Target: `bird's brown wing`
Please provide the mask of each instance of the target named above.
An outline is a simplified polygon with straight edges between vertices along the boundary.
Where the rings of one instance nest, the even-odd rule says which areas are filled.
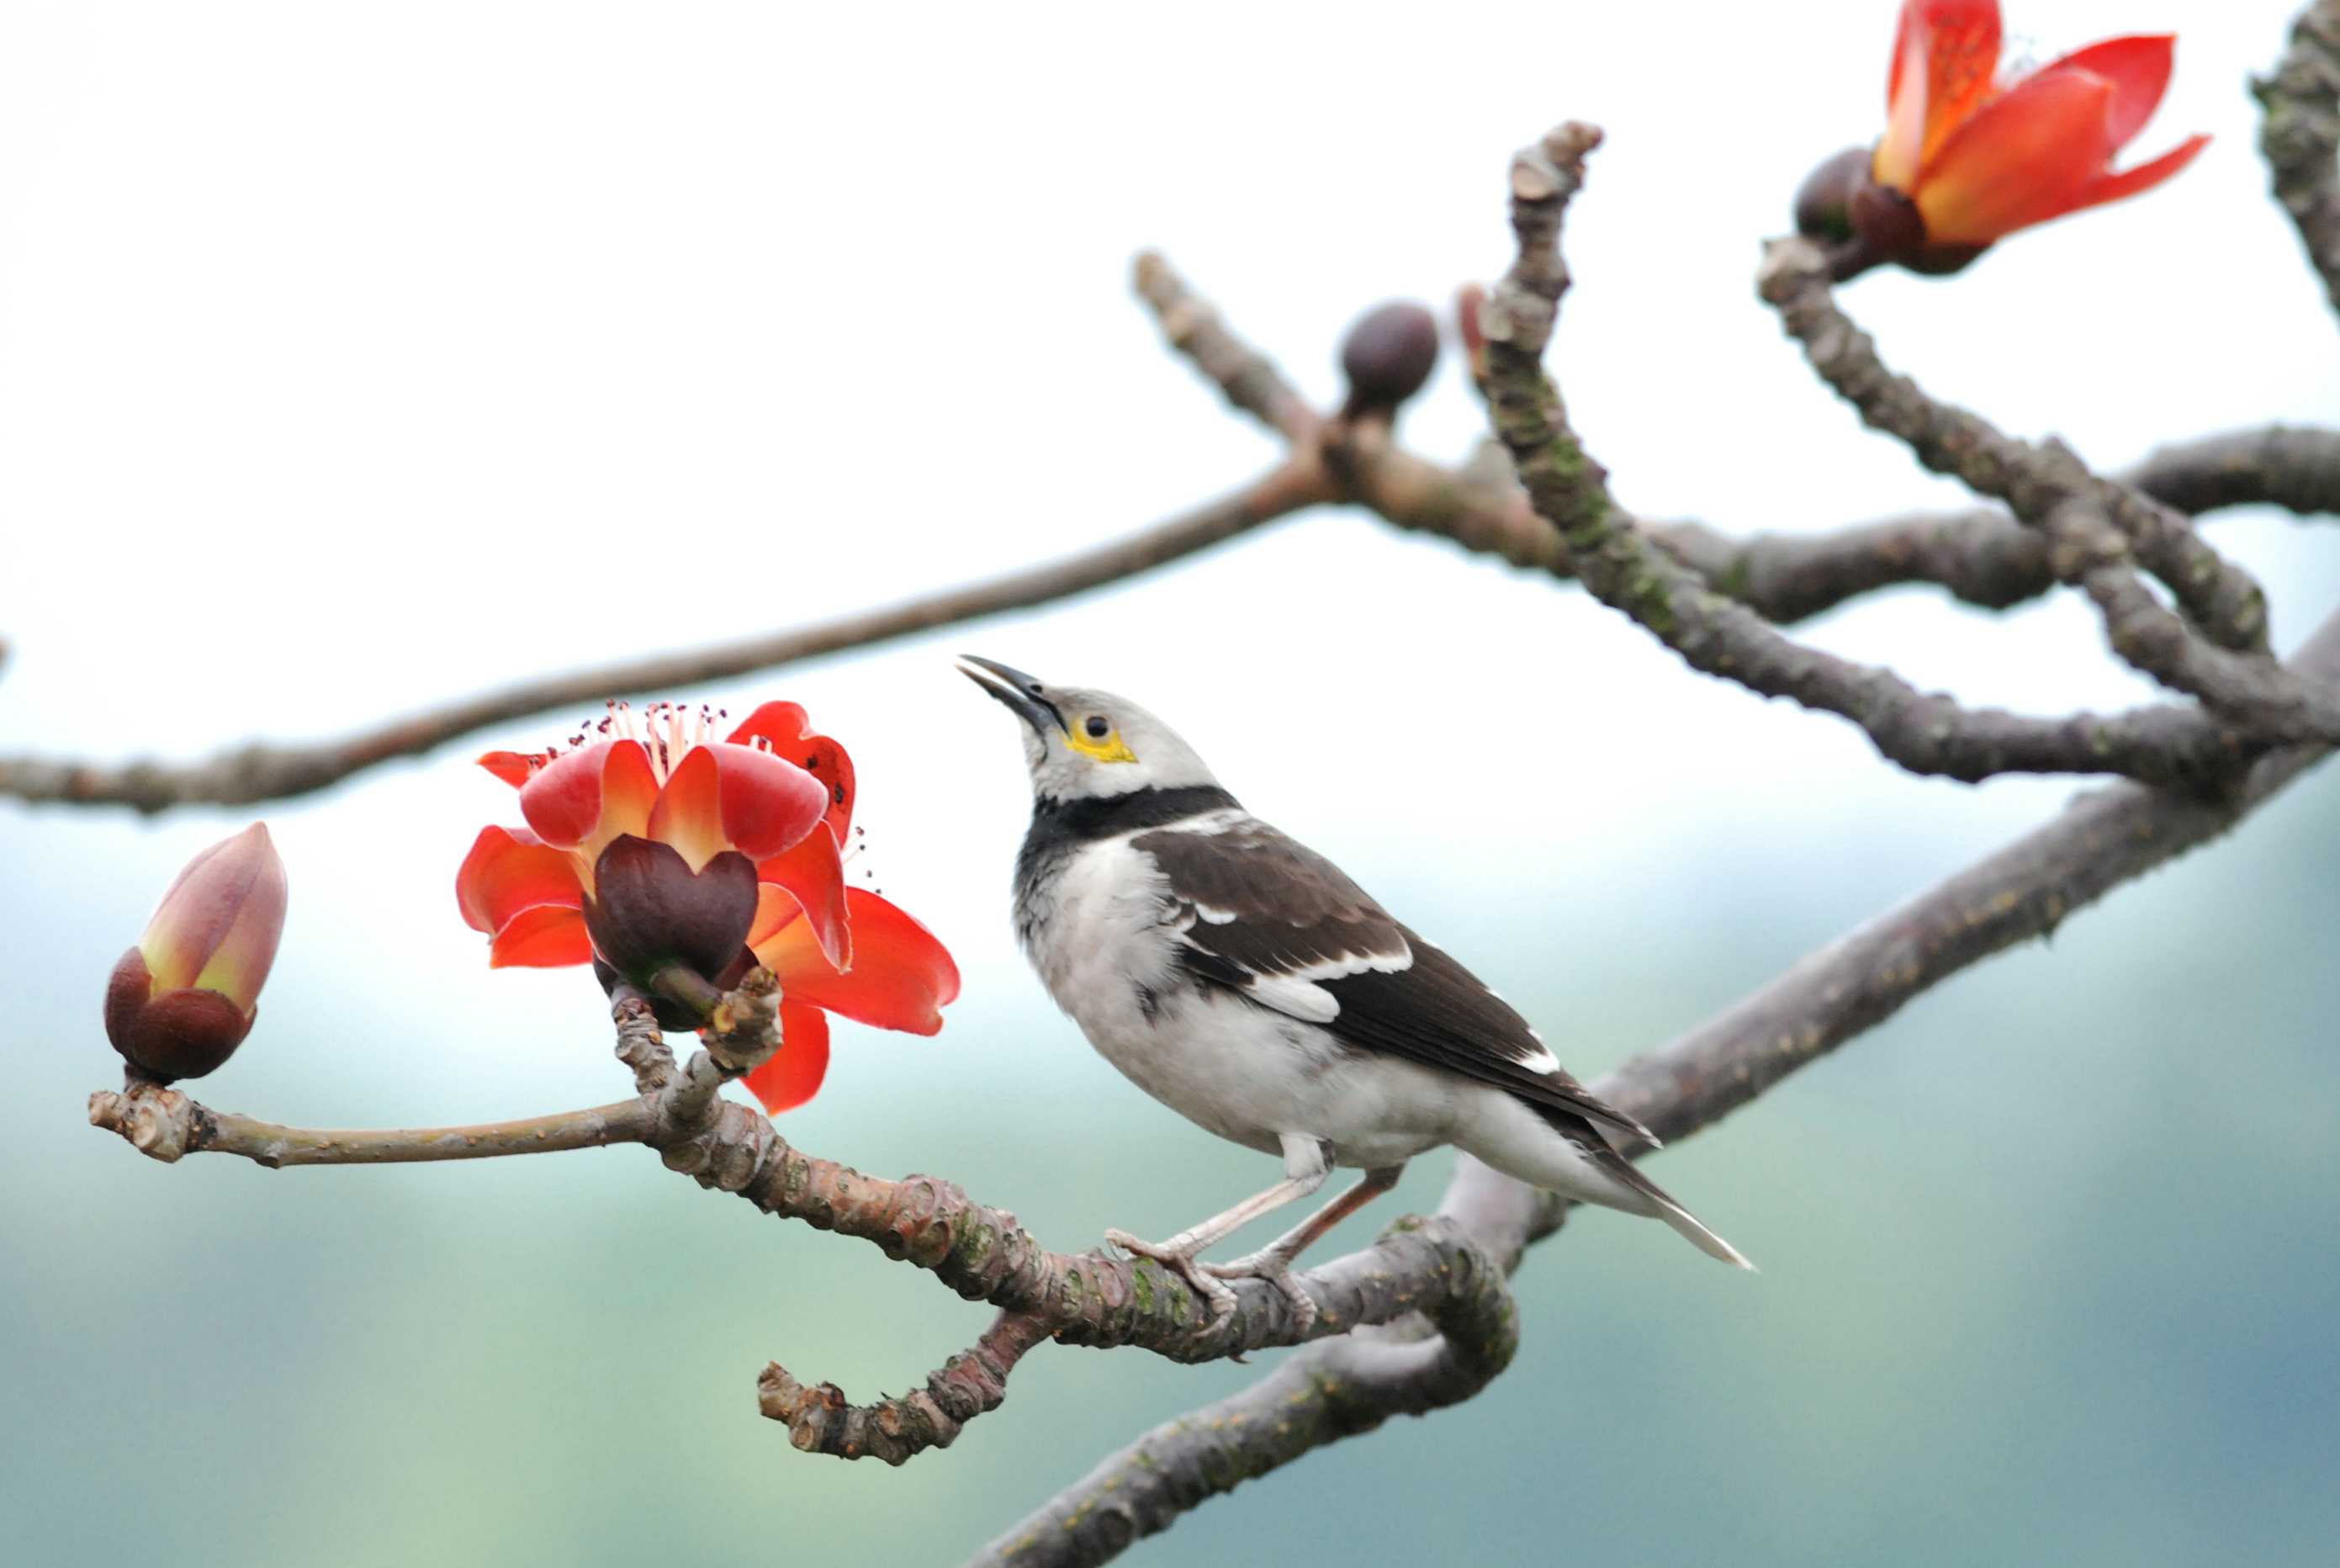
[[[1131,847],[1151,857],[1167,884],[1171,920],[1180,928],[1182,962],[1198,979],[1324,1029],[1352,1047],[1378,1051],[1507,1090],[1540,1108],[1587,1118],[1654,1145],[1658,1140],[1635,1120],[1595,1097],[1562,1068],[1523,1017],[1458,962],[1396,920],[1331,861],[1264,823],[1247,818],[1217,832],[1196,832],[1167,828],[1135,836]]]

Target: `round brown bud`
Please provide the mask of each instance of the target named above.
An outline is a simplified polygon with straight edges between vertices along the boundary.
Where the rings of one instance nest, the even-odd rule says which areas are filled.
[[[1391,413],[1423,387],[1434,367],[1440,349],[1438,323],[1432,311],[1416,302],[1388,303],[1369,312],[1353,325],[1343,343],[1341,363],[1350,387],[1344,415],[1351,418],[1368,411]]]
[[[134,947],[124,955],[110,977],[104,1007],[104,1022],[110,1042],[133,1067],[161,1084],[204,1076],[224,1064],[249,1033],[257,1007],[248,1014],[228,997],[215,990],[182,987],[157,990],[143,952]]]
[[[1794,202],[1794,223],[1799,234],[1832,245],[1853,239],[1856,231],[1851,208],[1856,194],[1871,184],[1871,151],[1859,146],[1845,149],[1815,167],[1799,188]]]

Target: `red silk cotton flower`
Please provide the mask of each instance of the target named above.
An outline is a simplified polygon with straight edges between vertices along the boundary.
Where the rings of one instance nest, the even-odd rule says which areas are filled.
[[[658,982],[677,966],[700,985],[725,988],[759,962],[780,979],[783,1049],[743,1081],[770,1111],[806,1102],[819,1086],[828,1056],[827,1010],[881,1027],[933,1035],[959,987],[956,967],[937,938],[880,896],[845,885],[842,845],[851,830],[854,770],[842,746],[813,731],[800,705],[769,701],[719,740],[717,713],[656,703],[638,715],[623,703],[563,749],[484,755],[481,766],[517,789],[526,828],[482,829],[457,875],[456,895],[466,922],[490,937],[491,966],[560,967],[592,963],[607,987],[624,981],[650,995],[665,1027],[698,1027],[701,1018]]]
[[[2116,174],[2112,161],[2141,131],[2164,96],[2173,68],[2173,35],[2125,36],[2090,45],[2019,78],[2000,78],[2001,20],[1998,0],[1904,0],[1889,72],[1888,128],[1874,148],[1858,158],[1849,152],[1816,171],[1799,200],[1799,226],[1809,235],[1849,241],[1838,274],[1845,277],[1880,262],[1894,262],[1921,272],[1954,272],[2015,231],[2149,190],[2184,168],[2209,140],[2200,134],[2141,164]]]

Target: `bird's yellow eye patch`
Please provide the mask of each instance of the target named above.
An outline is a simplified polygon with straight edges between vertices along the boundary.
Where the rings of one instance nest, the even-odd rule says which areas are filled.
[[[1066,736],[1068,747],[1101,763],[1132,763],[1139,759],[1123,740],[1117,729],[1107,729],[1101,737],[1092,731],[1106,728],[1094,720],[1074,725]]]

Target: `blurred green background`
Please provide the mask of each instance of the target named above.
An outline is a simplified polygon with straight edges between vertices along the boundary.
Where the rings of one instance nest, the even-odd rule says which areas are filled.
[[[1631,507],[1740,531],[1813,529],[1966,499],[1856,426],[1749,297],[1756,247],[1813,161],[1876,131],[1892,17],[1889,0],[1776,7],[1263,6],[942,8],[119,3],[0,6],[1,753],[190,757],[247,737],[321,737],[518,678],[797,624],[1078,549],[1237,485],[1274,454],[1169,354],[1125,293],[1128,254],[1157,243],[1324,405],[1343,324],[1393,293],[1440,301],[1506,260],[1502,175],[1511,149],[1571,114],[1611,133],[1568,236],[1577,283],[1555,352],[1575,417]],[[2339,767],[2204,851],[1959,980],[1658,1163],[1657,1176],[1764,1266],[1740,1277],[1653,1226],[1586,1214],[1522,1268],[1520,1359],[1476,1402],[1335,1447],[1204,1508],[1135,1555],[1148,1564],[1596,1561],[1612,1563],[2328,1563],[2340,1538]],[[989,1318],[868,1247],[765,1219],[627,1149],[437,1168],[269,1172],[212,1156],[163,1168],[84,1125],[84,1096],[117,1077],[96,1023],[103,978],[176,867],[250,817],[0,809],[0,941],[11,982],[0,1203],[0,1562],[86,1565],[955,1563],[1135,1434],[1256,1374],[1050,1346],[1024,1362],[1005,1407],[901,1472],[800,1456],[754,1404],[768,1359],[866,1399],[914,1385]],[[1697,1024],[1806,952],[2050,815],[2078,785],[2011,779],[1972,789],[1895,773],[1851,729],[1701,679],[1582,595],[1351,516],[1321,516],[1077,603],[681,697],[799,700],[855,752],[878,884],[950,942],[967,986],[935,1041],[840,1027],[828,1088],[784,1126],[808,1149],[878,1173],[940,1172],[1069,1249],[1112,1226],[1164,1235],[1264,1185],[1273,1162],[1215,1143],[1122,1082],[1047,1006],[1008,940],[1006,880],[1026,805],[1011,720],[948,670],[960,650],[1127,693],[1176,724],[1254,809],[1317,846],[1521,1004],[1585,1077]],[[1846,303],[1929,388],[2115,467],[2166,438],[2276,420],[2340,422],[2331,318],[2266,189],[2244,78],[2275,58],[2289,4],[2014,5],[2018,55],[2158,26],[2184,30],[2171,96],[2137,153],[2212,131],[2206,155],[2163,191],[2013,240],[1956,281],[1864,278]],[[449,892],[463,848],[512,803],[467,757],[570,734],[560,713],[264,810],[291,869],[291,925],[252,1041],[200,1094],[221,1107],[313,1126],[426,1125],[534,1114],[620,1094],[599,992],[580,973],[490,973]],[[2144,698],[2069,597],[1992,618],[1909,591],[1878,596],[1803,633],[1971,701],[2058,712]],[[2328,524],[2221,518],[2215,536],[2266,581],[2286,647],[2340,601]],[[1410,443],[1459,459],[1485,427],[1451,359],[1405,422]],[[1332,1247],[1438,1197],[1451,1160],[1433,1155]]]

